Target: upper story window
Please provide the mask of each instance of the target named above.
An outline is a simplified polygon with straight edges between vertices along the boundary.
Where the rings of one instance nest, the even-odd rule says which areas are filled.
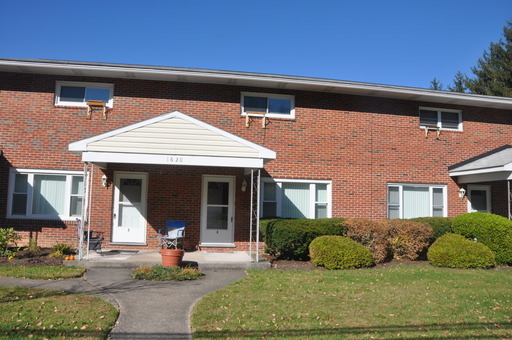
[[[279,118],[289,118],[293,119],[295,117],[294,96],[288,95],[269,94],[261,93],[253,93],[246,92],[242,93],[241,106],[241,111],[242,115],[260,115],[264,114],[268,117]]]
[[[441,109],[421,107],[419,111],[420,121],[420,128],[431,127],[436,127],[440,129],[447,130],[451,130],[462,131],[462,112],[458,110]]]
[[[11,169],[9,180],[7,218],[14,218],[54,220],[72,220],[81,215],[82,211],[83,197],[83,172],[77,171],[44,170],[24,169]]]
[[[107,104],[107,107],[113,107],[113,92],[114,88],[113,84],[101,83],[73,82],[58,81],[56,85],[55,105],[70,106],[86,106],[86,103],[91,100],[101,101]]]

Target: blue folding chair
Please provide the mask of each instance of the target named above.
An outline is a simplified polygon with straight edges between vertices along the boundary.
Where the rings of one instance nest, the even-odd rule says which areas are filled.
[[[183,248],[183,242],[185,235],[185,227],[186,223],[183,221],[176,221],[172,220],[166,222],[166,228],[162,228],[157,232],[162,235],[157,236],[159,239],[159,248],[163,247],[164,245],[168,248],[174,248],[178,249],[178,247],[181,243],[181,248]]]

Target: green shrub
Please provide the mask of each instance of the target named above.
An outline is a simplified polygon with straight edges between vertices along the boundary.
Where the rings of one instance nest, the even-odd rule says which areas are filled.
[[[347,237],[339,236],[327,236],[321,236],[313,240],[309,246],[311,261],[319,266],[323,266],[328,269],[349,269],[367,267],[374,265],[374,261],[370,251],[367,248]]]
[[[461,268],[486,268],[493,267],[496,263],[494,252],[485,245],[481,243],[470,240],[461,235],[447,233],[435,241],[429,249],[427,255],[428,260],[430,264],[440,267]]]
[[[410,221],[425,223],[429,224],[433,230],[433,238],[432,242],[433,242],[440,237],[447,233],[453,233],[452,224],[454,218],[446,217],[422,217],[418,218],[410,219]]]
[[[283,220],[283,218],[277,218],[277,217],[275,218],[260,220],[260,233],[263,239],[261,240],[265,241],[266,240],[267,230],[269,225],[272,224],[276,223],[278,221]]]
[[[18,233],[14,231],[14,228],[0,228],[0,257],[6,257],[13,258],[19,250],[17,246],[17,242],[22,238]]]
[[[68,244],[62,243],[61,243],[54,245],[52,248],[52,252],[59,252],[63,254],[64,255],[68,255],[75,254],[75,252],[73,246]]]
[[[479,242],[484,244],[496,253],[496,263],[503,265],[512,264],[512,222],[504,217],[488,213],[475,212],[460,215],[454,218],[453,223],[453,229],[454,233],[459,234],[470,239],[475,239]]]
[[[426,252],[431,240],[433,237],[433,231],[429,224],[406,220],[394,219],[381,222],[388,231],[388,237],[392,250],[394,258],[399,259],[405,258],[411,260],[416,260],[421,254]]]
[[[346,232],[342,224],[343,219],[331,218],[333,219],[311,219],[275,220],[271,223],[267,224],[266,233],[266,243],[268,252],[280,259],[299,260],[309,260],[309,245],[316,237],[324,235],[341,235]]]
[[[344,221],[343,226],[347,229],[346,236],[366,247],[370,250],[376,263],[381,263],[393,257],[392,248],[388,238],[388,229],[386,224],[362,218],[352,218]]]
[[[165,267],[161,265],[156,265],[151,267],[147,266],[142,266],[133,270],[132,273],[132,277],[136,279],[142,280],[165,281],[178,281],[193,280],[201,278],[204,276],[204,273],[194,268],[189,267],[181,268],[177,266],[175,267]]]

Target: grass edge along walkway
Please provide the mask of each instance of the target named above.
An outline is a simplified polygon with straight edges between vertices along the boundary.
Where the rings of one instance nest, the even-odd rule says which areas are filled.
[[[374,269],[331,271],[250,271],[247,278],[206,296],[202,298],[194,308],[191,319],[195,339],[228,338],[323,338],[344,337],[353,339],[430,338],[512,338],[512,270],[467,270],[439,268],[428,266],[398,266],[385,269]]]
[[[48,280],[63,279],[76,278],[80,277],[85,273],[86,269],[79,267],[48,266],[0,266],[0,277],[26,278],[27,279],[39,279]]]
[[[0,328],[0,337],[11,339],[25,339],[29,338],[36,339],[65,338],[105,339],[112,329],[119,314],[117,309],[109,303],[95,296],[71,293],[63,291],[15,287],[0,287]]]

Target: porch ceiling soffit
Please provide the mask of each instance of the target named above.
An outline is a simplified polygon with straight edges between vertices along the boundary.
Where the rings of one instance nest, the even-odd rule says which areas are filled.
[[[82,154],[82,160],[88,162],[154,164],[165,164],[207,166],[261,168],[265,162],[276,158],[275,152],[218,128],[177,111],[162,115],[69,144],[69,151]]]
[[[449,175],[452,177],[457,177],[457,182],[461,184],[468,183],[508,180],[512,179],[512,146],[508,145],[505,145],[501,147],[474,157],[449,167]]]

